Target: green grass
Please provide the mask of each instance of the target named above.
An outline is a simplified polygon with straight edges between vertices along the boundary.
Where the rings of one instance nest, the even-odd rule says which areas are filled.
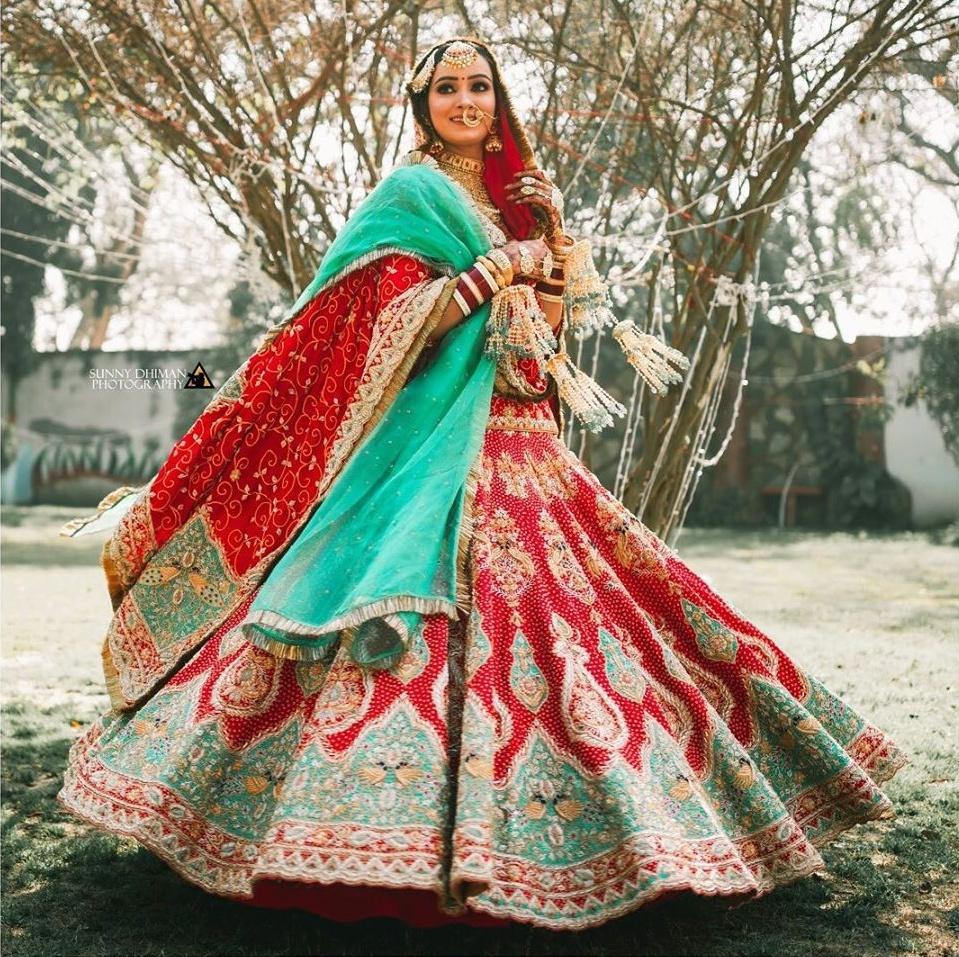
[[[789,955],[959,955],[959,784],[957,632],[959,628],[959,550],[928,534],[862,536],[708,531],[683,533],[680,556],[799,662],[893,736],[913,762],[885,787],[897,810],[896,819],[855,827],[822,851],[829,871],[734,908],[715,900],[688,897],[648,907],[589,932],[563,935],[520,926],[506,931],[453,928],[419,931],[385,919],[340,925],[302,913],[255,909],[211,896],[187,884],[138,844],[98,832],[57,808],[55,800],[71,739],[106,706],[99,669],[99,646],[111,612],[97,558],[101,539],[68,541],[54,534],[73,509],[3,509],[3,530],[3,948],[8,955],[510,954]]]

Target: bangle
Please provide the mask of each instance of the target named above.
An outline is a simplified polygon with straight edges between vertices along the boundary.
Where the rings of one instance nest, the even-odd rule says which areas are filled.
[[[563,233],[562,238],[563,242],[558,242],[554,240],[546,239],[547,244],[555,256],[564,257],[567,252],[575,245],[575,239]]]
[[[509,285],[512,279],[512,274],[505,275],[503,270],[488,256],[479,256],[476,261],[477,267],[481,267],[487,270],[492,281],[501,289]]]
[[[461,294],[458,288],[455,288],[452,297],[461,310],[464,317],[470,314],[472,310],[469,305]]]
[[[483,258],[490,260],[506,278],[505,285],[510,285],[514,277],[513,267],[509,257],[501,248],[492,248]]]
[[[497,284],[491,278],[485,269],[481,270],[475,264],[471,268],[460,273],[454,292],[454,297],[461,309],[465,306],[464,315],[468,314],[493,297],[498,290]]]
[[[474,279],[472,269],[461,274],[461,282],[465,284],[476,300],[477,304],[483,302],[486,298]]]
[[[492,288],[498,289],[502,288],[498,275],[494,275],[494,271],[488,268],[488,261],[481,257],[479,257],[474,264],[474,269],[478,271],[486,282]]]
[[[561,303],[565,301],[565,297],[561,295],[548,294],[537,289],[535,294],[541,299],[550,302],[556,302]]]

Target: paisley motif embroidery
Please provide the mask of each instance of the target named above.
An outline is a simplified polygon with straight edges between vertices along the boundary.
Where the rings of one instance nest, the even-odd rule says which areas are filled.
[[[539,516],[539,527],[545,542],[547,554],[547,560],[550,570],[558,581],[585,604],[593,604],[596,599],[596,594],[572,550],[569,541],[556,521],[548,511],[542,510]]]
[[[497,509],[487,521],[481,523],[475,537],[480,551],[480,561],[490,569],[495,589],[502,594],[508,605],[518,605],[520,596],[531,586],[535,573],[535,568],[531,557],[522,546],[518,529],[514,520],[504,509]]]
[[[346,648],[340,647],[337,652],[315,703],[310,722],[311,726],[326,734],[346,728],[363,719],[366,714],[373,691],[373,682],[371,672],[356,665]]]
[[[211,694],[213,705],[229,715],[247,717],[259,714],[269,709],[277,694],[281,673],[282,660],[248,643],[234,661],[230,663],[214,684]]]
[[[495,719],[493,737],[493,742],[497,749],[504,747],[512,736],[512,718],[508,708],[494,690],[492,698]]]
[[[667,560],[670,554],[668,547],[615,499],[600,496],[597,501],[597,518],[608,540],[612,543],[615,557],[618,562],[638,575],[653,577],[675,595],[681,590],[670,574]]]
[[[537,712],[546,700],[548,693],[548,686],[541,669],[537,666],[533,652],[525,635],[519,629],[515,635],[511,648],[513,661],[510,670],[510,686],[518,700],[530,711]]]
[[[707,614],[703,609],[682,597],[681,602],[685,617],[694,631],[698,647],[704,656],[710,659],[728,662],[735,662],[738,649],[738,640],[729,628],[721,622]]]
[[[696,685],[722,720],[728,721],[735,706],[735,700],[732,693],[724,681],[680,651],[674,652],[682,662],[690,678]]]
[[[490,642],[483,629],[481,617],[475,605],[470,613],[469,626],[467,633],[467,642],[465,666],[467,680],[471,680],[490,657],[492,653],[492,648]]]
[[[605,659],[605,672],[612,688],[624,697],[637,703],[641,703],[646,692],[646,682],[643,676],[643,668],[641,656],[629,641],[628,637],[622,641],[603,628],[599,628],[599,647]]]
[[[575,499],[577,489],[571,466],[565,456],[558,454],[550,454],[535,457],[527,451],[526,459],[536,478],[544,498],[553,498],[557,497],[569,500]]]
[[[220,643],[217,655],[221,658],[231,657],[247,640],[239,628],[234,628],[224,637]]]
[[[628,739],[628,729],[620,709],[598,683],[587,667],[589,656],[584,648],[574,643],[574,632],[567,621],[554,612],[551,621],[551,632],[555,638],[553,652],[565,661],[566,666],[563,677],[561,697],[563,719],[571,739],[591,746],[612,750],[622,747]]]
[[[507,453],[503,453],[496,459],[495,466],[496,473],[503,483],[505,491],[510,495],[516,498],[526,498],[528,494],[528,487],[527,468],[524,462],[519,461]]]

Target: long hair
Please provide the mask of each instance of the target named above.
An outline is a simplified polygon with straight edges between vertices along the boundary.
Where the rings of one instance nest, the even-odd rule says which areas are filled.
[[[491,200],[502,214],[511,234],[520,240],[530,238],[539,230],[538,221],[528,206],[511,202],[507,197],[505,186],[514,180],[516,172],[536,165],[526,134],[515,113],[495,58],[484,42],[470,37],[455,37],[426,52],[416,64],[411,75],[416,75],[433,51],[438,50],[435,62],[439,63],[450,44],[456,40],[467,40],[490,65],[496,101],[496,129],[503,144],[501,151],[485,153],[483,178]],[[441,141],[430,119],[428,98],[431,82],[418,92],[414,92],[407,83],[406,89],[414,120],[432,143]]]

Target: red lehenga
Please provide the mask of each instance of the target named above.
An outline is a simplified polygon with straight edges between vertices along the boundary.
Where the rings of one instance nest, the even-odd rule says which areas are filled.
[[[552,400],[525,401],[494,394],[481,457],[474,467],[470,577],[474,605],[458,623],[436,614],[393,670],[374,672],[357,667],[342,647],[319,663],[279,659],[245,641],[236,628],[254,591],[151,699],[131,713],[104,716],[76,740],[60,801],[92,823],[137,839],[187,879],[210,892],[269,907],[300,907],[339,920],[389,915],[423,927],[451,920],[483,925],[520,921],[558,930],[591,927],[672,892],[759,896],[824,867],[817,848],[857,822],[893,816],[890,802],[879,786],[908,761],[893,741],[806,671],[711,589],[599,483],[560,439]]]

